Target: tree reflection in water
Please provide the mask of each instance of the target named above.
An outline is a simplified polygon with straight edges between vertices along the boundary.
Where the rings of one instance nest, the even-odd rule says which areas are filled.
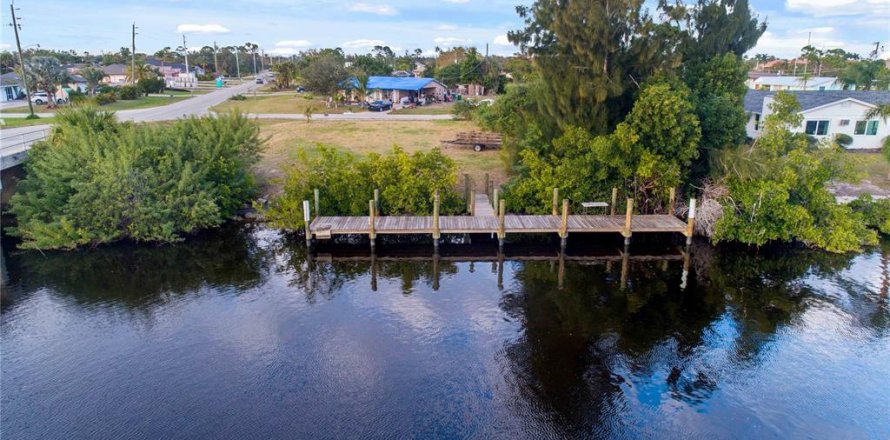
[[[503,349],[493,354],[507,389],[496,391],[512,412],[527,415],[564,437],[652,435],[655,428],[638,419],[661,411],[667,399],[703,410],[720,390],[748,370],[758,369],[770,356],[770,348],[785,328],[795,325],[816,305],[840,308],[856,327],[875,338],[886,337],[890,326],[888,256],[889,244],[868,255],[839,255],[790,249],[756,252],[696,244],[691,251],[673,249],[659,258],[643,258],[641,250],[592,255],[570,251],[567,255],[550,246],[510,247],[507,256],[497,252],[497,246],[489,241],[468,246],[443,246],[441,254],[434,254],[430,245],[384,246],[372,255],[364,245],[320,247],[309,253],[299,240],[262,228],[236,227],[167,247],[120,245],[69,253],[5,252],[7,269],[14,292],[3,292],[4,312],[30,293],[46,288],[83,308],[111,304],[143,313],[180,296],[199,295],[208,288],[227,295],[266,288],[270,279],[283,278],[288,288],[311,304],[322,304],[339,296],[375,291],[380,281],[397,286],[402,295],[415,295],[421,287],[461,295],[449,289],[449,277],[475,277],[462,271],[491,271],[498,280],[489,287],[496,292],[504,321],[519,327],[518,337],[503,340]],[[879,258],[880,273],[862,275],[859,261]]]

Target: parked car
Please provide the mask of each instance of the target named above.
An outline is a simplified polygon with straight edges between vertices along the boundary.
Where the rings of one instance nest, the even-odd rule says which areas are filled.
[[[31,98],[30,99],[32,103],[39,105],[43,105],[49,103],[50,100],[46,92],[36,92],[31,94]],[[56,101],[57,104],[63,104],[68,101],[64,98],[57,98]]]
[[[368,111],[384,111],[392,109],[392,102],[388,100],[378,100],[371,102],[368,106]]]
[[[264,82],[263,78],[259,77],[257,77],[255,83],[258,84],[264,84]]]

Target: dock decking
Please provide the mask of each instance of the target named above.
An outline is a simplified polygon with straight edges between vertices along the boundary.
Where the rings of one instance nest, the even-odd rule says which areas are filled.
[[[505,234],[532,233],[557,233],[563,238],[572,233],[621,233],[628,239],[632,233],[682,233],[688,236],[692,225],[672,215],[631,215],[632,203],[628,203],[628,212],[624,215],[591,215],[567,214],[567,201],[565,202],[564,215],[504,215],[503,219],[497,215],[485,193],[473,194],[472,216],[374,216],[372,229],[372,216],[317,216],[307,227],[307,238],[329,238],[334,235],[368,235],[373,238],[378,234],[431,234],[436,238],[441,234],[496,234],[502,239]]]

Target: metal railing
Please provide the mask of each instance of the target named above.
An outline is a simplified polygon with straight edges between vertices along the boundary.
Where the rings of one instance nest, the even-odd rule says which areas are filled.
[[[8,152],[12,153],[28,149],[32,143],[47,139],[49,135],[49,128],[38,129],[12,134],[3,135],[0,131],[0,152],[3,156]]]

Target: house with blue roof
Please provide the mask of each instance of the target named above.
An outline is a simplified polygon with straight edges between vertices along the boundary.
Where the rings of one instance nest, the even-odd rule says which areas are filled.
[[[368,82],[368,99],[373,100],[380,100],[387,99],[395,103],[401,102],[402,98],[411,98],[415,100],[429,99],[435,101],[443,101],[447,92],[447,87],[440,82],[432,78],[403,77],[389,76],[370,76]],[[358,85],[357,80],[353,78],[351,81],[354,87]]]
[[[887,121],[877,118],[864,118],[869,111],[880,105],[890,105],[890,91],[824,90],[826,91],[784,91],[796,97],[801,107],[801,114],[804,120],[800,127],[794,127],[793,130],[805,133],[818,139],[832,139],[841,133],[850,136],[853,141],[846,149],[876,149],[881,147],[885,138],[890,137],[890,127]],[[762,122],[771,112],[770,107],[777,92],[762,90],[748,90],[744,99],[744,107],[748,117],[746,130],[748,138],[757,139],[762,133]]]

